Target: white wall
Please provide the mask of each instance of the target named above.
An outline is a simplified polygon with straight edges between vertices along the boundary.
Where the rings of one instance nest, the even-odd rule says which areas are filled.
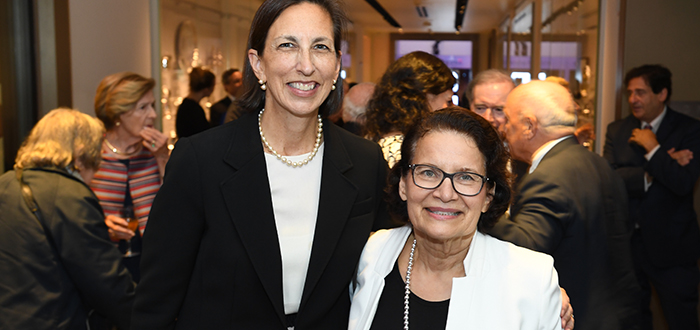
[[[94,98],[97,86],[102,78],[110,74],[122,71],[131,71],[147,77],[151,77],[151,41],[150,32],[149,1],[136,0],[103,1],[85,0],[69,0],[72,89],[73,107],[88,114],[94,114]]]

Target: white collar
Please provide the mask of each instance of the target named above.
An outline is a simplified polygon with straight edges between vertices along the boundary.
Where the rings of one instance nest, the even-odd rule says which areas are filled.
[[[661,123],[667,112],[667,106],[664,106],[664,109],[660,115],[659,115],[649,123],[645,122],[646,121],[641,121],[641,127],[643,128],[647,124],[649,124],[652,128],[652,133],[657,134],[658,129]]]
[[[560,142],[567,138],[571,137],[571,135],[567,135],[562,137],[555,140],[552,140],[546,143],[536,150],[533,156],[531,164],[529,170],[529,174],[533,173],[541,161],[548,152],[556,145]]]

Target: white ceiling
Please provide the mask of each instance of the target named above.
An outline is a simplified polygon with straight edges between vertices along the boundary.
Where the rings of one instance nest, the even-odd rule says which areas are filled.
[[[377,0],[392,17],[402,26],[403,32],[455,32],[454,24],[456,5],[456,0]],[[463,26],[460,32],[465,33],[475,33],[488,31],[493,28],[499,26],[514,6],[523,0],[469,0]],[[345,0],[347,10],[351,20],[356,25],[360,25],[367,31],[399,32],[389,24],[364,0]],[[420,18],[416,9],[417,5],[424,6],[428,14],[428,18]]]

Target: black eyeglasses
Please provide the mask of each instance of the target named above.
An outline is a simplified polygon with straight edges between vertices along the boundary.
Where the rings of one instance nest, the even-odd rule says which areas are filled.
[[[430,165],[416,164],[412,164],[408,166],[412,171],[413,181],[416,186],[426,189],[435,189],[439,187],[446,178],[450,178],[452,183],[453,189],[459,194],[465,196],[474,196],[480,193],[486,181],[490,181],[485,176],[471,172],[464,172],[448,173],[439,168]]]

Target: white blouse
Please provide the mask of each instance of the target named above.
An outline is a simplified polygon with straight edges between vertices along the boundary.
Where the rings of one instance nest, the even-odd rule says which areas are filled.
[[[282,263],[283,293],[285,314],[297,313],[301,300],[311,253],[319,204],[324,144],[321,144],[315,157],[306,165],[295,168],[287,165],[271,154],[265,153],[266,164],[272,199],[272,203],[281,253]],[[303,161],[309,154],[286,157],[292,161]]]

